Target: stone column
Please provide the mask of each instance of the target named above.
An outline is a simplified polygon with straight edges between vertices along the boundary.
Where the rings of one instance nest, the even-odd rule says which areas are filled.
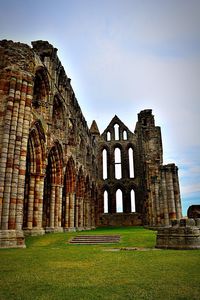
[[[43,214],[43,200],[44,184],[44,179],[45,175],[43,174],[40,175],[39,187],[38,204],[38,228],[43,230],[42,222]]]
[[[50,201],[50,228],[54,228],[55,220],[55,185],[53,184],[51,184],[51,188]]]
[[[181,219],[182,217],[182,210],[181,205],[180,192],[178,176],[178,169],[175,165],[174,167],[173,176],[174,192],[174,196],[176,211],[176,217],[177,219]]]
[[[77,197],[76,198],[75,204],[76,202],[75,207],[75,217],[76,215],[75,220],[75,227],[78,228],[79,226],[79,216],[80,204],[79,203],[80,199],[81,198]]]
[[[166,176],[165,169],[162,169],[161,176],[161,186],[162,194],[161,196],[163,200],[163,204],[164,220],[164,224],[165,226],[169,225],[169,219],[168,204],[167,193],[166,180]]]
[[[58,215],[58,226],[61,230],[62,232],[62,226],[61,222],[62,216],[62,193],[63,187],[61,184],[58,188],[59,200]]]
[[[166,179],[167,187],[167,194],[169,206],[169,219],[171,220],[176,219],[176,213],[174,197],[174,190],[173,179],[172,175],[171,166],[169,165],[167,165]]]
[[[33,228],[33,213],[34,205],[35,189],[35,175],[32,175],[31,173],[30,180],[29,190],[28,203],[28,214],[27,219],[28,217],[27,224],[27,229],[29,229],[29,230]]]
[[[38,227],[38,214],[39,200],[40,184],[40,177],[37,173],[37,175],[35,175],[35,182],[34,195],[34,199],[33,216],[33,227]]]
[[[0,167],[0,202],[2,206],[0,215],[1,221],[1,229],[8,230],[8,222],[9,216],[10,200],[11,184],[12,172],[12,159],[13,153],[12,155],[13,149],[9,154],[9,149],[10,139],[11,141],[15,138],[13,134],[11,135],[10,129],[11,131],[12,117],[14,106],[14,101],[16,86],[17,78],[13,76],[10,80],[9,94],[8,94],[5,112],[4,122],[4,126],[2,138],[1,154]],[[7,167],[7,162],[9,164]]]
[[[64,199],[65,203],[65,213],[64,211],[65,217],[65,222],[64,227],[66,230],[69,226],[70,220],[70,214],[69,216],[70,208],[70,195],[68,192],[66,195],[66,198]]]
[[[73,230],[75,226],[74,221],[75,221],[75,217],[74,212],[75,214],[75,193],[73,192],[74,193],[70,193],[69,196],[69,228]]]
[[[55,203],[54,218],[54,228],[58,228],[58,217],[59,213],[60,199],[59,186],[57,185],[55,185],[55,197],[54,199]]]
[[[26,100],[24,114],[23,126],[22,131],[22,137],[20,153],[19,166],[18,186],[17,195],[16,212],[17,210],[16,219],[16,229],[20,230],[21,228],[22,230],[23,218],[23,211],[24,191],[24,187],[26,170],[26,166],[27,146],[29,133],[30,123],[31,103],[32,101],[33,85],[32,83],[28,83],[27,87]]]
[[[84,206],[84,199],[83,197],[79,197],[79,204],[80,202],[79,211],[79,220],[78,227],[81,229],[83,229],[83,222],[84,208],[83,210]]]

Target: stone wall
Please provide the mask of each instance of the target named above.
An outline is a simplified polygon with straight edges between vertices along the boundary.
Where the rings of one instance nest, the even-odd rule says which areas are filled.
[[[109,222],[101,215],[105,212],[104,193],[106,192],[108,204],[108,214],[113,214],[117,213],[117,192],[119,189],[122,193],[123,203],[123,213],[127,213],[136,212],[141,214],[142,224],[150,226],[166,226],[170,224],[171,220],[176,219],[180,219],[182,215],[180,193],[178,175],[178,168],[173,164],[163,165],[163,154],[161,132],[160,127],[156,126],[152,110],[148,109],[140,112],[138,115],[138,121],[134,133],[130,131],[122,121],[116,115],[112,120],[99,139],[99,177],[100,181],[99,211],[99,215],[101,219],[100,225],[102,225],[102,217],[106,224]],[[103,178],[103,158],[103,151],[106,151],[107,163],[107,171],[106,178]],[[133,174],[130,173],[130,163],[131,157],[129,152],[131,148],[132,151],[134,170]],[[120,163],[115,161],[115,152],[117,148],[121,153]],[[120,178],[117,178],[115,168],[117,164],[121,169],[121,173]],[[132,195],[134,192],[135,210],[131,210]],[[116,133],[115,127],[116,125],[119,131],[116,138]],[[113,216],[110,217],[113,221]]]
[[[112,227],[119,226],[117,227],[124,226],[142,226],[143,222],[142,219],[142,215],[138,213],[116,213],[112,214],[102,214],[98,225],[101,226],[114,226]]]
[[[166,249],[191,250],[196,249],[200,249],[200,219],[182,219],[180,220],[176,220],[172,221],[172,226],[169,226],[164,228],[160,228],[158,229],[156,245],[157,248]]]
[[[97,190],[97,181],[96,150],[94,146],[97,135],[92,133],[88,127],[71,85],[70,79],[66,75],[57,55],[57,50],[47,42],[39,41],[32,43],[33,48],[24,44],[3,40],[0,44],[0,183],[0,212],[1,246],[24,246],[23,233],[35,235],[50,231],[55,232],[65,230],[86,229],[95,227],[95,206]]]
[[[100,135],[96,121],[89,129],[80,107],[71,84],[71,80],[67,75],[57,55],[57,49],[46,41],[38,41],[32,42],[32,47],[25,44],[4,40],[0,42],[0,247],[24,247],[24,235],[39,235],[48,232],[57,232],[65,230],[83,230],[105,225],[144,225],[155,226],[168,225],[172,219],[181,218],[181,206],[177,167],[173,163],[164,167],[162,159],[162,143],[160,127],[156,126],[151,110],[147,109],[139,113],[135,131],[131,132],[123,122],[116,116],[112,120],[104,132]],[[102,155],[105,149],[107,156],[106,179],[103,175]],[[107,201],[108,211],[105,215],[105,207],[104,198],[105,190],[107,194]],[[121,209],[117,203],[117,192],[121,195]],[[122,174],[116,177],[116,170]]]

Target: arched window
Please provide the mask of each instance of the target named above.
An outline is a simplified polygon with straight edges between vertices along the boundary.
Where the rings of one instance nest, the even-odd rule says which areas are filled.
[[[35,78],[33,92],[32,106],[36,109],[37,109],[41,106],[44,106],[44,104],[47,100],[47,96],[49,91],[49,84],[46,72],[44,69],[40,69],[36,71]]]
[[[123,132],[123,140],[127,140],[127,131],[125,129]]]
[[[111,141],[111,134],[109,130],[107,133],[107,141]]]
[[[104,194],[104,213],[108,213],[108,193],[105,189]]]
[[[130,147],[128,151],[129,161],[129,174],[130,178],[133,178],[134,176],[134,166],[133,153],[133,149],[131,148]]]
[[[114,126],[115,140],[119,140],[119,126],[120,125],[116,124]]]
[[[121,179],[122,175],[121,164],[121,150],[119,148],[115,148],[114,154],[115,160],[115,178],[117,179]]]
[[[123,197],[122,192],[119,188],[116,192],[116,212],[119,213],[123,212]]]
[[[103,179],[107,179],[107,151],[105,148],[102,153],[103,155],[102,154],[103,163],[102,161],[103,165]]]
[[[131,212],[136,212],[135,201],[135,192],[132,188],[131,193]]]

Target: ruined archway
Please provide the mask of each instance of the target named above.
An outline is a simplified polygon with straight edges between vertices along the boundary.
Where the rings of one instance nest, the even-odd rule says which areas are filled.
[[[75,220],[75,196],[76,182],[75,165],[74,161],[72,157],[71,156],[67,163],[64,179],[63,195],[62,216],[62,225],[65,229],[69,230],[74,228],[75,226],[74,222]]]
[[[27,151],[26,165],[25,188],[24,196],[23,217],[23,229],[28,231],[32,231],[34,230],[38,231],[42,230],[42,212],[43,196],[44,180],[45,158],[45,136],[43,128],[41,122],[37,121],[33,126],[30,132],[28,140]]]
[[[76,219],[75,224],[76,222],[76,228],[80,228],[79,229],[83,228],[83,214],[84,210],[83,207],[84,203],[84,199],[85,185],[83,171],[81,167],[79,170],[77,181],[76,196]]]
[[[46,229],[46,231],[57,231],[61,229],[62,209],[62,199],[63,177],[63,155],[62,148],[59,142],[55,142],[49,152],[48,157],[45,180],[44,194],[43,209],[43,225]]]
[[[46,109],[46,104],[48,100],[49,91],[50,89],[48,77],[46,70],[42,67],[41,67],[37,69],[35,75],[33,92],[32,107],[38,111],[38,112],[42,112],[45,107]]]

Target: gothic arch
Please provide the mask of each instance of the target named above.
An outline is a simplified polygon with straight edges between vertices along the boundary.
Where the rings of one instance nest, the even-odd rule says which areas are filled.
[[[74,225],[75,209],[75,201],[76,181],[76,176],[75,165],[74,161],[72,157],[70,157],[67,163],[65,172],[64,181],[62,207],[62,226],[65,228],[74,228],[75,224]]]
[[[43,213],[43,226],[48,229],[48,228],[55,229],[61,228],[62,200],[63,176],[63,153],[61,144],[57,140],[50,150],[48,154],[48,160],[46,169],[45,186],[44,194]]]
[[[32,104],[33,108],[38,109],[39,109],[46,106],[48,99],[48,98],[50,87],[48,76],[47,72],[44,67],[40,67],[36,70],[35,75],[34,82],[33,95]]]
[[[77,180],[76,197],[76,228],[83,228],[83,208],[85,188],[85,181],[82,168],[81,166],[79,169]]]
[[[25,187],[24,198],[23,221],[23,228],[26,229],[31,230],[35,228],[39,229],[42,228],[42,213],[41,215],[42,209],[43,196],[44,180],[44,174],[46,158],[45,153],[45,135],[44,130],[40,121],[34,123],[30,131],[28,140],[27,151],[26,166]]]
[[[54,130],[61,131],[59,130],[63,131],[66,125],[65,116],[65,107],[63,101],[57,93],[54,97],[53,105],[52,118],[52,124],[54,128]]]
[[[110,168],[111,156],[109,147],[105,144],[103,145],[102,145],[100,149],[102,166],[103,166],[104,163],[104,168],[106,168],[106,176],[107,174],[106,178],[104,178],[104,172],[102,167],[100,176],[102,179],[109,179],[110,177]],[[104,162],[103,154],[105,149],[106,153],[106,161]]]

